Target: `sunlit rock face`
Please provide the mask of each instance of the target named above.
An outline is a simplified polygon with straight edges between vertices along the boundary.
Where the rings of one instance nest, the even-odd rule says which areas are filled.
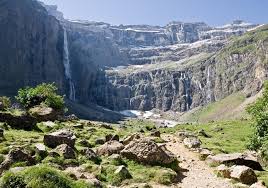
[[[194,23],[172,22],[165,26],[127,25],[114,26],[109,24],[100,22],[78,21],[65,20],[62,13],[58,12],[55,6],[48,6],[33,0],[3,0],[0,5],[0,93],[13,94],[21,87],[34,85],[44,82],[55,82],[66,97],[78,103],[100,106],[114,110],[134,109],[139,110],[149,110],[156,108],[164,111],[171,110],[184,112],[194,108],[220,99],[238,91],[245,90],[250,94],[256,92],[261,88],[265,67],[261,63],[262,59],[252,53],[236,54],[227,54],[221,55],[220,51],[229,44],[228,39],[232,36],[238,36],[257,26],[255,25],[239,21],[220,27],[211,27],[204,23]],[[267,57],[267,43],[257,44],[258,53],[263,57]]]

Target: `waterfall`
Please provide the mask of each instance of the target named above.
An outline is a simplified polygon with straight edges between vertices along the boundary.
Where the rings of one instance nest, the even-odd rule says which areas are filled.
[[[73,82],[72,79],[71,71],[70,66],[69,54],[68,43],[67,32],[65,28],[64,29],[64,52],[63,57],[64,57],[63,61],[65,70],[65,76],[69,83],[69,99],[73,101],[75,101],[76,100],[75,87]]]
[[[211,102],[211,83],[210,76],[211,78],[210,71],[210,66],[208,66],[207,73],[207,98],[208,102]]]

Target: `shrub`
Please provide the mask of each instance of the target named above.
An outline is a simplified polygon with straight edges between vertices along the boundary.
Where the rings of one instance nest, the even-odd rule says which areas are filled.
[[[259,98],[258,98],[256,102],[247,107],[247,111],[252,117],[254,121],[253,125],[254,127],[254,132],[252,136],[248,145],[248,148],[253,150],[257,150],[261,148],[264,142],[266,136],[268,136],[268,82],[265,82],[264,87],[263,96]]]
[[[13,173],[6,173],[1,179],[1,181],[0,188],[27,188],[25,187],[34,188],[90,188],[94,186],[85,182],[81,181],[75,181],[73,180],[69,177],[55,169],[45,166],[34,166],[22,171],[15,174]]]
[[[48,84],[44,83],[34,87],[36,88],[27,87],[19,90],[17,95],[16,98],[19,102],[22,105],[26,108],[30,108],[37,105],[41,105],[43,104],[47,106],[55,109],[62,110],[64,109],[64,97],[59,95],[57,95],[57,90],[58,90],[54,83],[52,84]]]
[[[9,98],[5,96],[1,96],[0,98],[0,102],[1,102],[5,111],[7,109],[10,108],[11,104],[10,98]]]

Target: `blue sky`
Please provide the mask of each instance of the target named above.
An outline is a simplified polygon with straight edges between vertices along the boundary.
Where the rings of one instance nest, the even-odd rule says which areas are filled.
[[[222,25],[226,23],[230,23],[232,20],[239,19],[254,23],[268,23],[268,0],[40,0],[48,4],[58,4],[59,10],[63,12],[66,18],[73,19],[80,19],[94,21],[101,21],[117,25],[120,24],[140,24],[161,25],[165,25],[171,21],[183,21],[188,22],[199,21],[203,21],[211,25]]]

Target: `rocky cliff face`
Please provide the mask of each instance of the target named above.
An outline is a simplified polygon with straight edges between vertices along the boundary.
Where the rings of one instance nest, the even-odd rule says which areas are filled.
[[[144,110],[150,110],[154,108],[160,109],[165,111],[169,110],[180,111],[182,112],[215,101],[219,100],[231,94],[239,91],[243,91],[247,97],[257,93],[261,88],[264,80],[267,79],[267,64],[268,30],[267,26],[248,33],[242,37],[236,39],[231,42],[219,52],[207,54],[204,56],[196,56],[190,60],[187,58],[178,62],[159,64],[154,66],[148,65],[127,67],[120,69],[115,69],[107,72],[107,78],[101,80],[97,83],[97,87],[92,95],[95,96],[97,103],[115,110],[133,109]]]
[[[57,20],[53,17],[48,15],[45,9],[37,2],[30,0],[25,0],[21,1],[15,0],[1,0],[0,5],[0,74],[0,87],[1,93],[8,94],[14,94],[17,89],[28,85],[31,86],[43,82],[56,82],[61,91],[64,91],[65,86],[64,69],[62,61],[63,57],[63,33],[62,28]]]
[[[62,14],[58,12],[55,6],[46,6],[34,0],[1,0],[0,5],[0,92],[6,94],[13,94],[18,88],[43,82],[56,82],[62,92],[71,99],[82,104],[97,105],[114,110],[136,109],[149,110],[155,108],[163,110],[185,111],[225,97],[235,92],[244,90],[248,96],[260,89],[263,81],[266,77],[267,45],[267,31],[266,27],[251,32],[231,42],[227,42],[230,36],[239,36],[257,25],[237,21],[221,27],[211,27],[203,23],[191,23],[173,22],[164,27],[143,25],[127,26],[112,26],[106,23],[82,21],[75,21],[65,20]]]

